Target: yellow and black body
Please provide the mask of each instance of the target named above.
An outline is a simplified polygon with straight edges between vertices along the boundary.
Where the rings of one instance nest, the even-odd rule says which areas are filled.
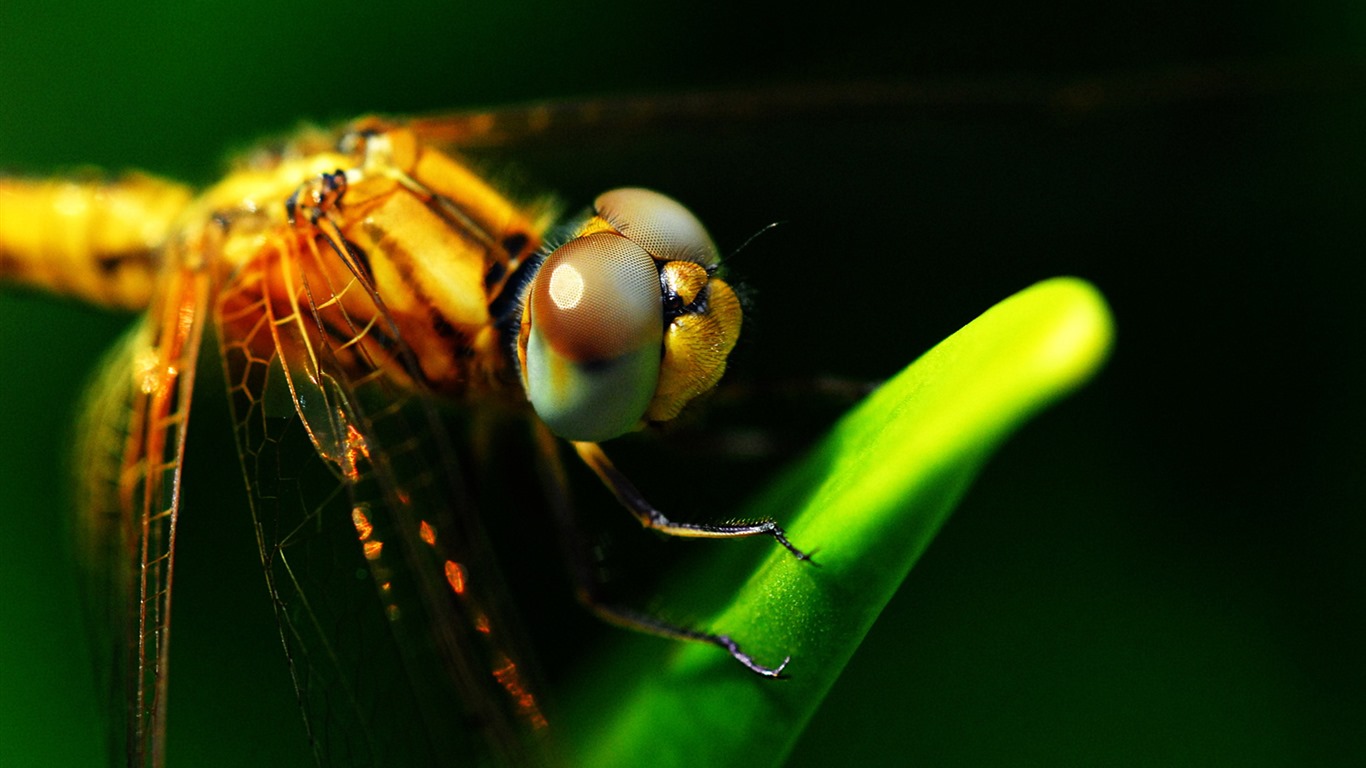
[[[370,643],[349,636],[333,585],[309,572],[333,533],[351,542],[374,584],[371,595],[397,642],[415,713],[437,753],[457,730],[439,719],[448,711],[476,720],[500,763],[537,763],[544,755],[545,716],[513,643],[516,621],[493,589],[454,448],[434,404],[498,401],[530,409],[543,426],[566,440],[642,524],[677,536],[770,536],[804,560],[771,520],[737,526],[674,523],[652,506],[612,465],[596,442],[672,418],[720,380],[742,323],[740,303],[721,275],[721,256],[703,226],[679,203],[657,192],[626,188],[601,194],[588,214],[555,230],[551,200],[514,201],[461,161],[449,137],[489,127],[478,116],[407,121],[364,118],[338,131],[304,130],[291,140],[244,156],[222,181],[197,194],[184,185],[136,173],[117,178],[0,179],[0,278],[144,314],[96,382],[83,428],[81,507],[76,528],[93,582],[94,613],[111,642],[96,649],[114,709],[124,715],[111,749],[136,765],[162,763],[176,520],[181,512],[181,473],[199,348],[213,323],[266,576],[317,756],[382,749],[366,735],[371,703],[355,691],[394,685],[393,676],[361,666],[342,670],[341,658],[366,658]],[[591,583],[577,591],[603,617],[655,633],[718,645],[760,676],[777,677],[785,665],[758,665],[727,636],[683,628],[596,601]],[[340,685],[348,696],[320,699]]]

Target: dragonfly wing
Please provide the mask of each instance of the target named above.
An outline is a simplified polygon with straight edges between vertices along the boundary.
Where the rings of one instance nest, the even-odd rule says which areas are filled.
[[[93,388],[86,410],[79,453],[83,470],[76,543],[88,570],[87,602],[96,639],[95,656],[103,688],[113,697],[108,710],[115,720],[110,729],[111,759],[131,765],[162,765],[164,756],[171,593],[176,522],[180,502],[181,470],[195,369],[209,290],[206,274],[169,260],[148,313],[125,338]]]
[[[427,143],[459,151],[551,144],[564,146],[607,145],[612,141],[638,138],[641,134],[676,135],[722,132],[743,123],[771,124],[785,118],[847,120],[852,113],[864,116],[971,106],[992,96],[949,87],[891,82],[851,82],[825,85],[805,84],[789,86],[595,98],[548,100],[483,109],[436,114],[407,121],[408,126]]]
[[[391,366],[412,365],[412,356],[340,235],[282,226],[221,293],[217,313],[223,359],[262,560],[316,757],[325,764],[447,764],[490,747],[494,762],[526,764],[540,761],[543,719],[516,655],[512,619],[502,615],[497,578],[461,480],[450,440],[430,397]]]
[[[777,94],[771,90],[767,92],[711,92],[702,94],[551,100],[432,115],[407,121],[407,125],[426,143],[458,151],[521,147],[540,143],[572,146],[582,142],[607,143],[613,138],[626,138],[644,131],[700,129],[713,131],[726,121],[762,115],[765,108],[778,108]]]

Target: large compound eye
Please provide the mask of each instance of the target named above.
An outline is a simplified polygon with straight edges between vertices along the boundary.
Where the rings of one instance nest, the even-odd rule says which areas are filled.
[[[661,261],[683,260],[699,264],[710,271],[719,264],[719,253],[703,225],[687,208],[671,198],[650,190],[638,188],[621,188],[602,194],[595,201],[595,211],[625,236]]]
[[[527,311],[530,327],[526,335],[524,377],[528,396],[540,417],[557,435],[573,441],[598,441],[618,436],[637,425],[649,404],[658,381],[663,331],[661,290],[658,270],[650,254],[632,241],[612,233],[596,233],[576,238],[553,252],[545,261],[531,285]]]

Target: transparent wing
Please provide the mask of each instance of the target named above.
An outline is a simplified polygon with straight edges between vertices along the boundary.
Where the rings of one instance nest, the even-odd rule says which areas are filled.
[[[768,123],[794,116],[847,121],[852,113],[867,116],[885,112],[899,113],[914,110],[973,107],[1005,101],[1004,93],[1017,94],[1018,90],[966,88],[958,84],[851,82],[824,86],[811,84],[662,95],[551,100],[431,115],[404,122],[422,139],[434,145],[462,151],[544,144],[606,146],[614,139],[637,138],[643,133],[687,135],[700,131],[711,133],[733,129],[739,124],[750,122]],[[1020,96],[1011,95],[1011,102],[1021,101]]]
[[[221,293],[216,311],[225,370],[262,561],[316,758],[327,765],[425,765],[480,760],[511,764],[543,763],[545,720],[527,682],[511,617],[504,615],[497,575],[462,483],[451,442],[432,402],[401,371],[416,371],[410,354],[345,242],[324,216],[316,225],[281,226]]]
[[[196,362],[209,289],[206,275],[173,262],[162,277],[150,311],[121,343],[92,392],[86,411],[80,455],[87,467],[76,529],[77,544],[87,571],[86,603],[95,637],[94,652],[102,689],[109,693],[111,761],[135,766],[163,764],[171,598],[176,521],[180,502],[181,470]]]
[[[622,95],[599,98],[561,99],[433,115],[413,121],[413,128],[428,141],[461,150],[553,143],[575,147],[616,138],[635,138],[648,133],[687,135],[727,131],[742,123],[768,124],[795,117],[835,123],[886,116],[937,115],[973,115],[1000,113],[1075,113],[1185,101],[1217,95],[1273,93],[1312,87],[1324,79],[1311,68],[1288,67],[1282,71],[1224,65],[1216,68],[1165,71],[1154,74],[1083,78],[1010,76],[997,78],[901,81],[840,81],[778,85],[657,95]]]

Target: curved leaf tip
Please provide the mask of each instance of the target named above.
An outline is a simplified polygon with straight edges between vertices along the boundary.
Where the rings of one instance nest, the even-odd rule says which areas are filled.
[[[667,663],[613,664],[610,693],[592,692],[583,701],[595,712],[574,719],[596,726],[578,734],[576,762],[585,765],[637,764],[647,755],[652,765],[747,765],[779,763],[878,615],[994,448],[1029,417],[1087,380],[1103,364],[1113,341],[1113,324],[1106,302],[1091,284],[1071,277],[1043,281],[999,303],[915,361],[844,417],[813,454],[773,485],[747,513],[786,522],[793,542],[818,549],[819,568],[801,563],[776,546],[711,626],[737,637],[756,658],[776,662],[791,653],[791,679],[774,683],[749,676],[727,655],[710,646],[680,646]]]

